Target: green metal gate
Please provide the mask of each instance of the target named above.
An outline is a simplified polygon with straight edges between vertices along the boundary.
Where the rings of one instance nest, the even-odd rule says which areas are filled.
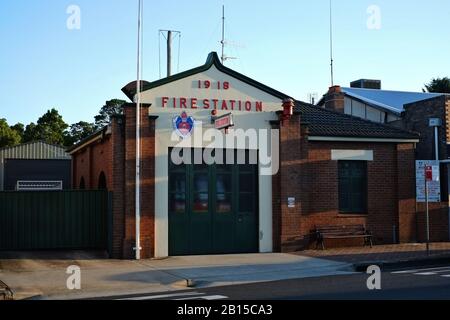
[[[37,192],[0,192],[0,250],[36,250],[59,249],[108,249],[109,211],[109,195],[107,191],[71,191]]]

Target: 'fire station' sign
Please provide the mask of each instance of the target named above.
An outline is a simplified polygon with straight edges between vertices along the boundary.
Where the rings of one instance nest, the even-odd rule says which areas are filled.
[[[436,203],[441,201],[440,178],[440,171],[439,162],[437,161],[418,160],[416,163],[416,202],[426,202],[426,181],[428,181],[428,192],[429,202],[436,202]]]

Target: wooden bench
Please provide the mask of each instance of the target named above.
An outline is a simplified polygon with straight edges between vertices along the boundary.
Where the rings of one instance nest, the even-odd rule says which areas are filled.
[[[369,245],[372,249],[373,243],[372,238],[373,238],[372,234],[366,229],[364,225],[343,225],[337,226],[330,225],[326,226],[316,226],[315,231],[317,241],[316,244],[316,249],[321,246],[322,250],[325,250],[324,239],[340,239],[363,238],[364,240],[364,245]]]

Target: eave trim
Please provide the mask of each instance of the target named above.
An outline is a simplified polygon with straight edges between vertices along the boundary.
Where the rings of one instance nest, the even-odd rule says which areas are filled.
[[[419,143],[419,139],[410,139],[388,138],[377,138],[355,137],[337,137],[317,136],[309,136],[308,139],[310,141],[315,141],[338,142],[365,142],[388,143]]]
[[[190,76],[209,70],[213,65],[220,71],[232,77],[258,89],[278,98],[282,100],[288,98],[294,99],[293,98],[283,93],[269,87],[257,81],[252,79],[225,66],[221,63],[219,58],[216,52],[211,52],[208,56],[206,63],[204,65],[179,73],[166,78],[149,83],[144,84],[142,88],[142,92],[179,80],[183,79]],[[125,88],[121,90],[132,100],[136,92],[129,92],[124,90]]]

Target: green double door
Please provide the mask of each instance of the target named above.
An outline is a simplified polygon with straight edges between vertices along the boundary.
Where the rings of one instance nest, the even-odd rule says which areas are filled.
[[[169,166],[169,255],[190,255],[211,254],[244,253],[258,252],[258,186],[257,165],[239,165],[235,164],[227,165],[196,165],[190,164],[175,165],[170,161]]]

